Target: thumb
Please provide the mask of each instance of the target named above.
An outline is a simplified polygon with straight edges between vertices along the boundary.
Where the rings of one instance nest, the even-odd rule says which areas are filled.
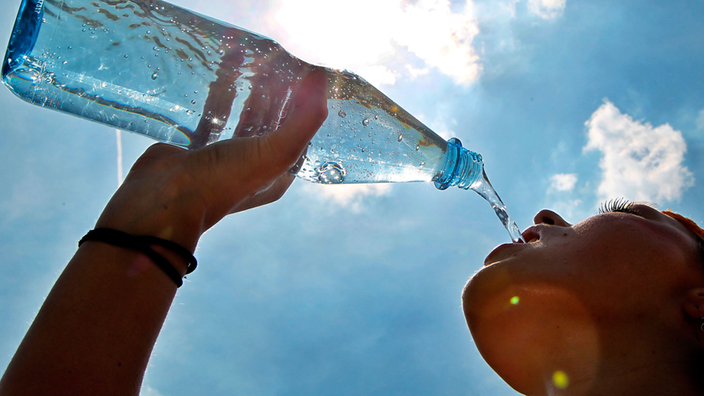
[[[298,87],[293,104],[293,109],[286,118],[284,124],[277,130],[263,137],[262,147],[269,149],[270,153],[261,153],[265,156],[270,155],[283,165],[287,169],[292,167],[304,151],[308,144],[327,117],[327,74],[324,68],[316,68],[307,75]]]

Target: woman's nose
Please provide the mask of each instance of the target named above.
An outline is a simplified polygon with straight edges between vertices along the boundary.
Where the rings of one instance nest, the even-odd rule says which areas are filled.
[[[542,224],[555,225],[557,226],[568,227],[572,225],[566,221],[558,214],[552,211],[547,209],[543,209],[536,214],[533,220],[534,224]]]

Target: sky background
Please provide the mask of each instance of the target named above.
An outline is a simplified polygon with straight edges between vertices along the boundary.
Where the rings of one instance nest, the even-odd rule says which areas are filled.
[[[604,200],[618,197],[649,201],[704,221],[702,192],[704,138],[704,1],[510,0],[506,1],[386,0],[252,0],[208,1],[180,0],[175,3],[273,38],[304,60],[356,71],[445,138],[458,136],[465,146],[483,154],[487,174],[521,228],[527,227],[538,210],[552,207],[573,223],[591,215]],[[227,218],[204,235],[196,252],[200,266],[179,291],[152,356],[141,395],[516,395],[481,359],[467,330],[459,303],[462,287],[493,247],[510,240],[488,204],[473,192],[453,188],[440,192],[430,184],[323,186],[297,181],[279,202]],[[0,367],[6,366],[56,278],[118,185],[118,145],[114,129],[24,103],[4,88],[0,90],[0,249],[3,255],[0,288]],[[152,141],[140,136],[122,133],[122,160],[125,171]],[[19,1],[0,0],[0,46],[7,42]]]

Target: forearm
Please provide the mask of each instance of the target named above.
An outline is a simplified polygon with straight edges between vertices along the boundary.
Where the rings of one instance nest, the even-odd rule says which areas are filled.
[[[61,394],[82,395],[137,395],[152,348],[176,292],[176,285],[144,255],[132,250],[115,247],[101,242],[90,241],[85,243],[71,260],[48,296],[0,382],[0,395],[57,395]],[[179,257],[164,250],[158,250],[183,274],[187,268]]]
[[[143,375],[151,351],[176,292],[175,282],[141,252],[89,240],[82,245],[53,288],[7,369],[0,383],[0,395],[121,395],[138,394]],[[153,236],[176,243],[193,252],[202,233],[227,214],[276,201],[289,186],[293,178],[289,171],[304,153],[308,143],[327,116],[326,97],[327,74],[322,68],[308,74],[297,90],[295,104],[282,127],[262,137],[231,139],[215,143],[198,150],[188,151],[162,144],[154,144],[137,160],[121,187],[109,202],[95,227],[115,229],[132,235]],[[157,246],[154,250],[163,255],[183,276],[187,265],[179,255]]]

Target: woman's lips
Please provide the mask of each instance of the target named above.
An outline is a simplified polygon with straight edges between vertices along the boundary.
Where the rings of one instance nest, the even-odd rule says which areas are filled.
[[[490,265],[514,255],[522,249],[527,248],[529,244],[530,244],[540,241],[540,226],[534,226],[527,227],[523,232],[522,235],[526,242],[508,243],[497,246],[486,258],[484,262],[484,266]]]
[[[534,225],[525,229],[522,234],[523,238],[526,242],[527,243],[535,242],[539,240],[540,240],[540,232],[541,226],[535,225]]]
[[[518,249],[525,247],[525,244],[521,243],[506,243],[498,246],[486,257],[484,262],[484,266],[490,265],[509,257]]]

